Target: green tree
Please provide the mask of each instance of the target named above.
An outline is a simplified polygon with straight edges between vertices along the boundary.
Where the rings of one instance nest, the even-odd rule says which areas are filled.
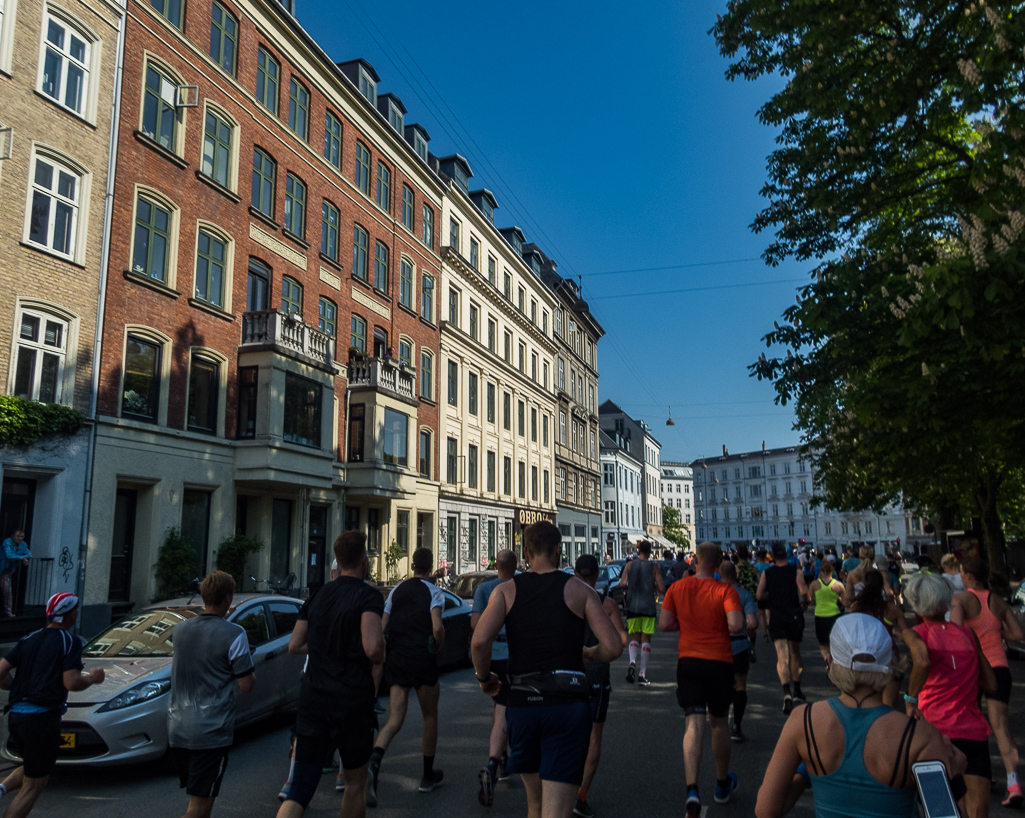
[[[689,528],[681,523],[681,518],[679,510],[668,504],[663,506],[663,513],[662,517],[663,525],[663,535],[675,545],[679,548],[685,549],[690,547],[690,536]]]
[[[770,203],[756,218],[752,229],[774,233],[764,257],[773,266],[788,257],[816,263],[810,280],[765,340],[775,357],[760,356],[751,373],[774,382],[778,403],[794,402],[797,422],[817,470],[819,498],[834,508],[878,508],[901,496],[941,511],[968,502],[979,514],[992,565],[1003,565],[1004,535],[999,515],[1001,486],[1025,458],[1025,332],[1025,99],[1025,20],[1019,3],[1003,0],[939,4],[916,0],[808,0],[734,0],[712,30],[733,78],[781,77],[781,88],[759,109],[760,120],[779,129],[778,147],[768,158],[768,179],[761,192]]]
[[[188,592],[191,581],[196,578],[198,556],[190,541],[177,526],[166,530],[164,543],[159,548],[155,571],[157,582],[157,599],[166,599]]]
[[[253,536],[237,533],[222,540],[218,547],[216,561],[216,568],[231,574],[235,581],[237,590],[241,591],[244,579],[245,568],[250,556],[261,551],[265,547],[263,541]]]

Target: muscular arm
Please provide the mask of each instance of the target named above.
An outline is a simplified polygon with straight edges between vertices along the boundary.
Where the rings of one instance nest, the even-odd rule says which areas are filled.
[[[815,578],[808,587],[806,597],[809,604],[814,604],[814,594],[821,586],[821,581]]]
[[[765,571],[761,571],[758,584],[756,591],[756,599],[759,601],[766,601],[767,597],[767,586],[765,578]]]
[[[741,633],[745,627],[745,621],[743,611],[738,609],[738,610],[727,611],[727,622],[730,634],[734,634]]]
[[[975,642],[979,664],[979,686],[985,693],[994,693],[997,689],[997,680],[992,667],[982,651],[978,638],[973,632],[972,634]]]
[[[909,650],[913,663],[909,679],[908,695],[916,698],[923,687],[929,674],[930,664],[927,646],[915,630],[907,627],[901,634],[902,638]],[[908,715],[913,715],[909,708]]]
[[[308,654],[308,621],[300,619],[296,623],[289,640],[288,647],[289,654]]]
[[[1025,640],[1025,633],[1013,613],[1010,606],[1002,599],[998,597],[990,597],[998,602],[997,611],[993,612],[1001,620],[1004,638],[1009,641],[1017,642]]]
[[[607,596],[602,603],[602,608],[613,624],[620,636],[621,645],[624,647],[628,644],[629,637],[624,625],[621,612],[616,602]]]
[[[581,613],[598,641],[598,645],[590,649],[589,660],[597,662],[612,662],[622,654],[623,646],[620,634],[605,611],[595,591],[580,580],[572,580],[566,584],[564,594],[568,607],[576,613]]]
[[[240,691],[244,693],[251,693],[255,686],[255,672],[251,672],[246,675],[237,679],[236,682]]]
[[[659,562],[653,560],[654,565],[653,574],[655,588],[658,594],[664,595],[666,591],[666,587]]]
[[[973,610],[972,602],[978,602],[972,593],[962,592],[954,595],[952,599],[950,614],[950,621],[959,625],[964,625],[965,619],[974,617],[978,615],[978,611]]]
[[[479,619],[471,640],[471,658],[478,681],[490,673],[492,644],[505,621],[508,612],[510,588],[515,588],[510,581],[495,588],[491,595],[487,607]]]
[[[84,690],[91,686],[103,682],[105,675],[103,668],[93,668],[90,672],[84,673],[77,670],[68,670],[63,672],[62,679],[65,689],[71,692]]]
[[[442,611],[440,607],[431,608],[432,630],[437,646],[437,651],[440,653],[444,646],[445,638],[445,630],[442,617]]]
[[[620,587],[625,589],[627,587],[629,571],[632,564],[632,562],[627,562],[624,567],[620,577],[619,586]]]
[[[808,587],[804,579],[803,573],[801,571],[797,571],[795,580],[799,591],[799,597],[802,603],[802,606],[806,608],[809,601]]]
[[[383,617],[372,611],[365,611],[361,617],[361,637],[364,653],[375,665],[383,663],[385,658],[385,649],[383,620],[387,615]]]

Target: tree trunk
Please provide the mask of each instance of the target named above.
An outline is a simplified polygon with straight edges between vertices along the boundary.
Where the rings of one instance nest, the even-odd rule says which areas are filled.
[[[998,475],[990,469],[986,474],[982,483],[975,492],[975,500],[981,523],[987,563],[991,571],[1006,574],[1006,543],[1002,523],[997,510],[997,500],[999,481]]]

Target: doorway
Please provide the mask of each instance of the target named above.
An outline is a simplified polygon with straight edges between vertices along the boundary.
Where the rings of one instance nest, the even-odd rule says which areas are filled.
[[[25,532],[25,540],[31,549],[32,537],[32,524],[36,485],[36,481],[31,479],[4,478],[0,498],[0,540],[10,537],[17,529]]]
[[[310,563],[307,568],[307,585],[311,591],[322,586],[329,578],[328,570],[333,556],[327,547],[327,516],[328,508],[324,506],[310,506],[309,511],[308,551]]]
[[[132,489],[118,488],[116,492],[108,592],[108,602],[129,602],[131,597],[131,576],[136,526],[137,491]]]

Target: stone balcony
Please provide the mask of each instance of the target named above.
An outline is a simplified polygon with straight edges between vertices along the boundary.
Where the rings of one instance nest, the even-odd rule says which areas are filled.
[[[335,372],[334,360],[335,342],[331,336],[293,316],[278,310],[263,310],[243,313],[240,351],[255,351],[261,349],[270,349],[329,371]]]
[[[411,367],[401,365],[393,358],[352,358],[348,365],[348,383],[350,389],[366,388],[385,391],[412,403],[417,403],[415,373]]]

